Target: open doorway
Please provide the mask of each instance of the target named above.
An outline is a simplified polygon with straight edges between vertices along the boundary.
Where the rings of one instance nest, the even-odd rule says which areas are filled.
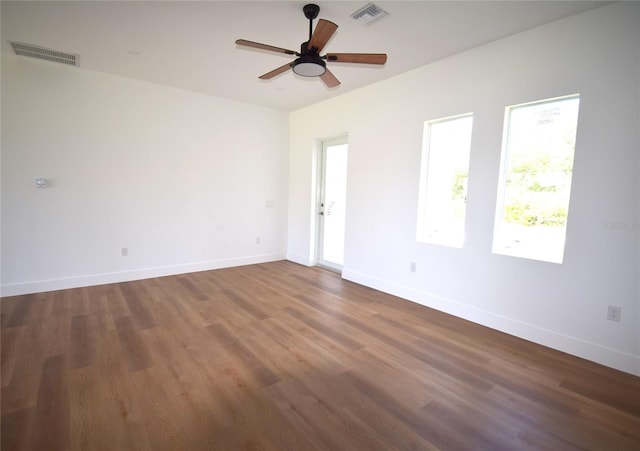
[[[348,150],[347,136],[328,140],[322,142],[322,149],[320,157],[319,191],[318,202],[318,242],[317,255],[318,265],[341,273],[344,262],[344,246],[346,201],[347,171]]]

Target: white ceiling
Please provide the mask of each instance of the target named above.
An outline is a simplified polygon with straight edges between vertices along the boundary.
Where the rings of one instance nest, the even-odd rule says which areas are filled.
[[[339,28],[324,50],[328,52],[355,52],[388,53],[388,61],[383,67],[338,63],[327,64],[342,84],[330,90],[317,78],[308,79],[289,72],[268,81],[259,80],[258,76],[292,60],[292,56],[235,46],[235,40],[241,38],[299,51],[300,44],[308,38],[308,21],[301,12],[306,1],[144,1],[73,1],[62,2],[2,1],[2,53],[14,54],[7,42],[13,40],[78,54],[83,68],[289,111],[368,85],[457,53],[521,31],[609,3],[590,1],[440,1],[374,1],[389,14],[368,26],[357,23],[348,16],[368,1],[316,1],[321,8],[319,17],[335,22]]]

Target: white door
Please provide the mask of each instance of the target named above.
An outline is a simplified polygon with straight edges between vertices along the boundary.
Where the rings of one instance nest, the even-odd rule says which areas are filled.
[[[347,160],[348,153],[347,136],[323,142],[321,158],[320,190],[318,212],[318,265],[338,271],[342,269],[344,261],[344,241],[346,204]]]

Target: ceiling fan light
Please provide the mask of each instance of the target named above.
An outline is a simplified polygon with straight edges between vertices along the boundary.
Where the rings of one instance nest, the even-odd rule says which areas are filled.
[[[326,65],[324,61],[318,57],[311,55],[303,55],[295,60],[292,68],[293,72],[299,75],[306,77],[313,77],[323,75],[326,71]]]
[[[309,77],[319,76],[325,73],[326,69],[325,67],[316,63],[299,63],[293,67],[293,71],[297,74],[302,76]]]

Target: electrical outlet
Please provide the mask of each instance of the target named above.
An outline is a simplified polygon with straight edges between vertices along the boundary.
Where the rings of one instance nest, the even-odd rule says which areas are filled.
[[[607,319],[613,321],[619,322],[620,320],[621,312],[621,308],[622,307],[609,305],[608,308]]]
[[[128,256],[128,248],[126,247],[122,247],[121,250],[121,256],[124,256],[122,257]]]
[[[410,262],[410,271],[412,272],[416,272],[416,263],[414,262]]]

